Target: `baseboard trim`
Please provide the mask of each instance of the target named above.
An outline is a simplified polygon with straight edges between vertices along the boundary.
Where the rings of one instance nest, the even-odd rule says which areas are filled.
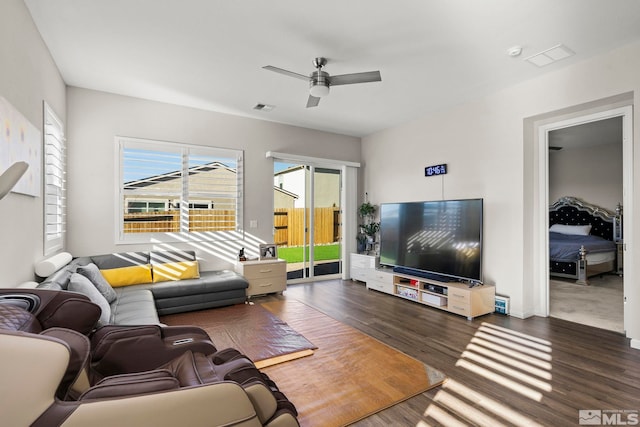
[[[537,314],[529,312],[514,311],[510,311],[509,315],[517,318],[524,319],[535,316]]]
[[[630,347],[636,349],[640,350],[640,339],[636,339],[632,338],[630,341]]]

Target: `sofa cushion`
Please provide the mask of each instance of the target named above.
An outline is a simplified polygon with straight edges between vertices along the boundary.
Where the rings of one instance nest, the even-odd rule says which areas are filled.
[[[152,282],[152,277],[150,261],[148,252],[128,252],[124,253],[117,253],[94,256],[90,259],[95,263],[106,280],[112,287],[126,286]]]
[[[91,301],[99,306],[102,312],[99,321],[99,325],[106,325],[110,323],[111,315],[111,309],[109,304],[103,295],[98,290],[88,278],[78,273],[72,273],[69,283],[68,288],[69,291],[80,293],[88,297]]]
[[[152,267],[153,281],[154,283],[166,281],[174,281],[186,279],[200,278],[198,262],[194,251],[150,251],[150,262]]]
[[[114,290],[101,273],[97,266],[93,262],[83,266],[78,266],[76,271],[89,279],[102,295],[104,296],[108,303],[112,303],[116,298],[116,294]]]
[[[121,325],[139,325],[160,324],[152,293],[146,289],[141,289],[137,286],[133,287],[120,287],[115,289],[117,296],[116,300],[111,304],[112,318],[112,324]]]
[[[248,283],[244,277],[235,272],[228,270],[221,270],[217,271],[209,271],[201,272],[199,278],[195,279],[186,279],[178,281],[172,281],[160,282],[153,284],[139,285],[137,288],[150,290],[156,300],[193,295],[198,295],[222,292],[231,290],[244,289],[248,288]]]

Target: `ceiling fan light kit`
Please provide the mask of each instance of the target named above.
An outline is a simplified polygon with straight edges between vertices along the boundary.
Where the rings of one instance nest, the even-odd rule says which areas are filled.
[[[312,74],[309,85],[310,89],[310,95],[317,97],[321,97],[325,96],[329,94],[329,84],[328,80],[329,74],[323,71],[317,71]]]
[[[312,72],[308,77],[298,73],[293,72],[272,66],[263,66],[264,69],[282,74],[299,79],[307,80],[309,84],[309,97],[307,103],[307,108],[314,107],[318,105],[321,98],[329,94],[330,86],[381,81],[381,76],[379,71],[374,71],[331,76],[327,72],[322,71],[322,67],[327,64],[327,59],[323,57],[318,57],[313,60],[313,64],[317,71]]]

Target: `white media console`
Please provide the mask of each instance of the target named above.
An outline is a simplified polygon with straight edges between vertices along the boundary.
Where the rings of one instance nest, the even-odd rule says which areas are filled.
[[[365,282],[368,289],[372,289],[429,306],[464,316],[471,320],[475,317],[494,312],[495,308],[495,287],[491,285],[478,285],[471,287],[467,284],[456,282],[443,282],[395,272],[391,269],[379,268],[377,260],[375,256],[351,253],[351,279]]]

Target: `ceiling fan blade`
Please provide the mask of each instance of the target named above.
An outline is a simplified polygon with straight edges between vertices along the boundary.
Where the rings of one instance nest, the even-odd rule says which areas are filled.
[[[318,106],[320,99],[319,97],[315,97],[311,95],[310,94],[307,103],[306,108],[314,107]]]
[[[263,69],[275,72],[292,77],[307,81],[308,83],[309,79],[309,76],[304,75],[272,66],[264,66]]]
[[[371,71],[369,72],[356,73],[331,76],[329,78],[329,82],[330,86],[371,82],[381,81],[381,76],[379,71]]]

